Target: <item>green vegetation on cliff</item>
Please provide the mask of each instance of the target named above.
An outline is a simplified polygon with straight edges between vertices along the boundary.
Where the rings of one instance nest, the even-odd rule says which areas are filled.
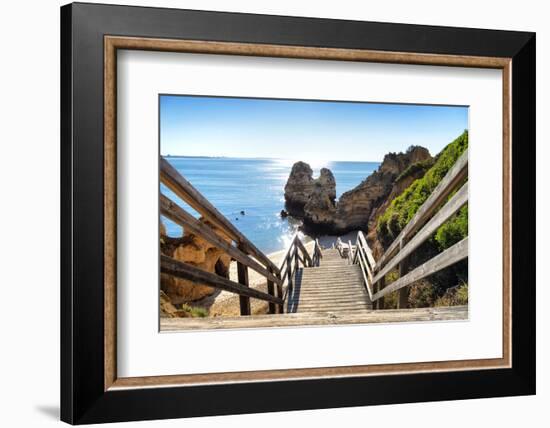
[[[459,137],[445,147],[438,155],[433,165],[422,178],[416,180],[400,195],[393,200],[388,208],[378,219],[377,230],[379,237],[386,243],[393,241],[415,214],[449,170],[468,146],[468,132],[464,131]],[[454,216],[437,230],[434,239],[439,245],[441,249],[447,248],[468,235],[468,209],[466,205]]]
[[[464,131],[461,135],[443,149],[437,156],[432,165],[410,165],[410,169],[425,167],[429,167],[424,175],[415,181],[398,196],[394,198],[386,210],[377,220],[377,237],[385,249],[389,246],[413,217],[448,172],[468,147],[468,132]],[[413,284],[409,287],[408,300],[408,306],[414,308],[418,307],[435,306],[462,305],[468,303],[468,264],[466,259]],[[467,204],[436,230],[433,236],[421,245],[409,258],[411,266],[418,266],[464,238],[468,235],[468,206]],[[392,293],[386,297],[385,308],[397,308],[397,293]],[[392,271],[386,277],[386,281],[392,282],[398,275],[397,271]]]

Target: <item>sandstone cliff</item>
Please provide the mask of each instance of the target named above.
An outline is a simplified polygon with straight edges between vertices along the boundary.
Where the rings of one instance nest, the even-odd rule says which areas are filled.
[[[397,179],[413,165],[432,160],[428,150],[419,146],[412,146],[404,153],[388,153],[379,168],[355,188],[344,193],[339,200],[335,203],[336,185],[334,177],[330,170],[322,169],[319,179],[313,179],[313,172],[309,165],[303,162],[298,162],[294,164],[285,188],[285,194],[286,208],[289,214],[303,220],[305,230],[314,233],[336,235],[359,229],[367,230],[372,213],[383,204],[391,193]],[[412,168],[415,172],[420,173],[421,168]]]
[[[177,260],[188,263],[209,272],[228,278],[231,259],[226,253],[215,247],[207,241],[200,237],[190,233],[186,233],[180,238],[167,237],[164,225],[161,224],[161,252]],[[190,281],[173,277],[165,274],[161,274],[161,289],[168,297],[172,304],[178,304],[191,302],[197,300],[214,293],[215,289],[205,284],[200,284]],[[218,235],[228,242],[230,242],[230,238],[226,236],[218,229],[206,221],[205,221]]]

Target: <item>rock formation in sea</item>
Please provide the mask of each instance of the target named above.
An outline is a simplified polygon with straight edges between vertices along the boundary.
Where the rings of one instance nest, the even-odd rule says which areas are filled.
[[[286,213],[291,216],[300,218],[307,216],[306,209],[308,209],[312,217],[319,215],[323,218],[322,210],[332,210],[335,208],[336,188],[336,183],[332,173],[329,169],[321,168],[320,175],[317,179],[313,179],[313,172],[309,164],[300,161],[295,163],[293,166],[285,187],[285,203]]]
[[[428,150],[420,146],[412,146],[404,153],[390,153],[385,156],[379,168],[356,187],[344,193],[336,203],[336,185],[334,177],[330,170],[323,168],[318,179],[314,179],[311,167],[305,162],[294,163],[285,188],[286,209],[290,215],[302,219],[306,231],[321,234],[343,234],[347,232],[360,229],[367,230],[371,214],[386,201],[398,179],[409,168],[420,173],[423,168],[415,168],[411,166],[432,159]]]
[[[179,238],[168,237],[164,225],[161,224],[160,236],[161,242],[161,252],[177,260],[190,264],[208,272],[215,273],[221,276],[228,278],[231,259],[225,252],[217,248],[199,236],[186,232]],[[161,289],[169,299],[172,304],[176,304],[187,303],[198,300],[214,293],[215,289],[207,285],[175,277],[161,273]],[[217,228],[202,218],[200,220],[207,224],[222,238],[230,243],[230,238]]]

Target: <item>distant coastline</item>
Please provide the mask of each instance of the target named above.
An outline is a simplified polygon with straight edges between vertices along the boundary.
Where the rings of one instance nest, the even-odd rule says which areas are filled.
[[[197,155],[185,155],[161,154],[162,158],[177,159],[179,158],[184,159],[225,159],[248,160],[264,160],[283,161],[294,162],[294,160],[286,158],[262,157],[253,157],[225,156],[219,156]],[[327,160],[326,163],[377,163],[379,164],[383,161],[375,160],[377,161],[367,160]]]

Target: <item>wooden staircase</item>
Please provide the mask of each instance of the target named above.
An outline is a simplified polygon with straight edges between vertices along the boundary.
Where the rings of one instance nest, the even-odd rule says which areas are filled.
[[[465,151],[381,257],[376,261],[362,231],[358,231],[355,245],[337,240],[337,245],[324,250],[316,239],[312,250],[307,250],[298,233],[294,236],[282,263],[278,267],[265,255],[164,159],[160,159],[161,182],[209,222],[198,220],[165,195],[160,195],[160,214],[226,252],[237,264],[238,278],[233,280],[161,254],[161,273],[199,284],[204,284],[239,295],[241,317],[181,318],[161,318],[161,331],[168,330],[350,324],[414,321],[463,320],[468,318],[468,305],[411,309],[407,308],[408,289],[411,284],[463,260],[468,257],[468,236],[417,267],[410,266],[410,257],[423,242],[430,238],[443,223],[449,219],[468,202],[468,151]],[[250,268],[266,279],[266,291],[250,287],[248,274]],[[268,314],[251,316],[250,298],[268,302]],[[386,309],[384,298],[391,293],[398,293],[397,309]],[[387,285],[388,274],[393,271],[400,275]],[[229,238],[230,243],[220,237],[213,227]]]
[[[297,270],[294,285],[287,298],[286,313],[317,312],[354,312],[372,309],[372,304],[364,285],[360,266],[356,264],[349,264],[348,259],[342,258],[337,249],[328,249],[323,251],[323,256],[318,267],[304,267]]]

